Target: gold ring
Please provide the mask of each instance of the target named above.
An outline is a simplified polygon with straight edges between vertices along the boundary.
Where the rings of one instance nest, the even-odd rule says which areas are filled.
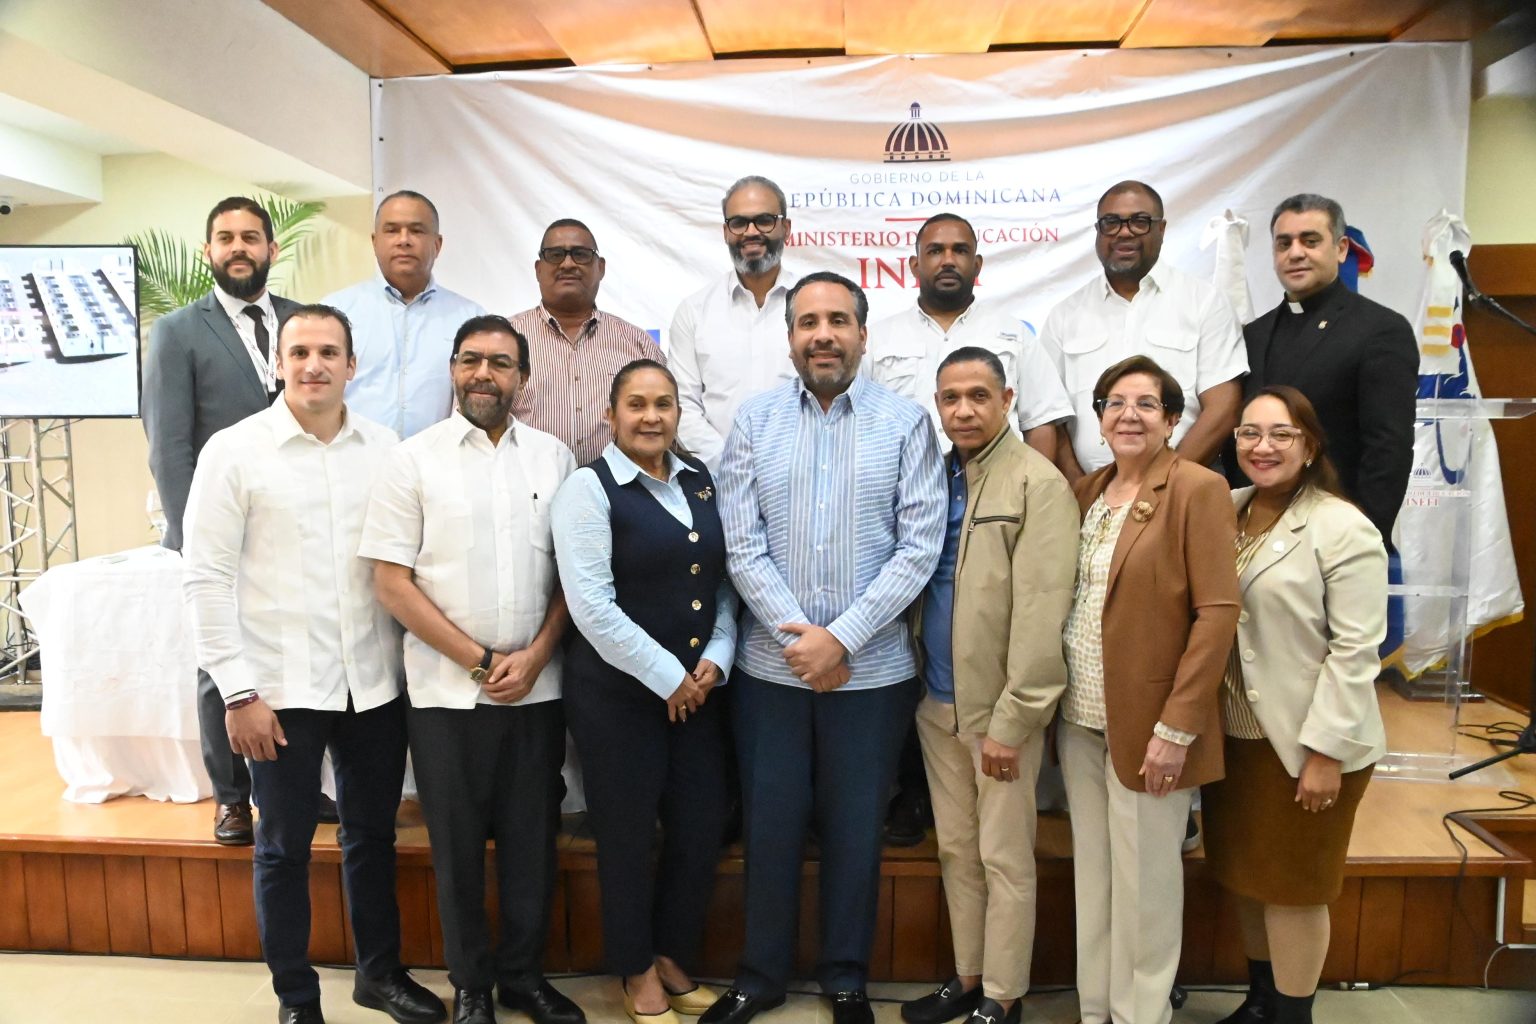
[[[1171,783],[1175,780],[1175,776],[1171,775],[1163,775],[1163,781]]]

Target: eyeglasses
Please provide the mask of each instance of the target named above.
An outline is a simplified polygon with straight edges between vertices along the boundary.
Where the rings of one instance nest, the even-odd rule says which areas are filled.
[[[1112,214],[1100,217],[1095,223],[1096,228],[1101,235],[1111,237],[1120,233],[1122,227],[1127,227],[1132,236],[1146,235],[1155,224],[1162,222],[1163,218],[1155,218],[1147,214],[1135,214],[1127,218]]]
[[[453,358],[454,365],[465,370],[473,370],[478,368],[482,362],[488,362],[493,370],[500,372],[507,372],[518,366],[512,355],[501,353],[488,356],[476,351],[462,348]]]
[[[564,247],[551,246],[540,249],[538,255],[541,260],[554,266],[559,266],[569,257],[576,265],[590,265],[598,255],[598,251],[594,248],[582,246]]]
[[[1267,437],[1271,448],[1281,451],[1290,449],[1298,439],[1303,436],[1302,432],[1292,429],[1274,428],[1266,432],[1256,427],[1244,426],[1233,430],[1237,448],[1241,450],[1251,450]]]
[[[1129,403],[1125,399],[1118,397],[1111,397],[1094,402],[1094,407],[1100,416],[1117,414],[1123,411]],[[1143,396],[1133,403],[1137,412],[1154,416],[1167,407],[1164,403],[1149,396]]]
[[[726,218],[725,225],[733,234],[744,234],[749,225],[757,228],[759,232],[766,234],[774,229],[780,221],[785,219],[782,214],[761,213],[750,217],[738,215]]]

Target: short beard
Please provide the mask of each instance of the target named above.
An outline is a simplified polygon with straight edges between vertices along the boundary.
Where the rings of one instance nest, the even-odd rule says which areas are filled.
[[[248,277],[236,278],[229,275],[219,267],[210,265],[211,273],[219,287],[233,298],[244,300],[252,299],[260,295],[265,289],[270,271],[270,263],[257,263],[253,263],[253,271]]]
[[[974,295],[974,286],[951,291],[942,291],[935,287],[920,286],[920,298],[923,305],[931,309],[943,312],[954,312],[964,310],[972,303]]]
[[[499,398],[487,394],[464,391],[457,395],[459,409],[464,418],[477,427],[487,430],[506,425],[516,395],[510,396],[504,392]],[[496,402],[489,413],[479,413],[472,411],[475,403]]]
[[[785,242],[781,239],[764,238],[765,252],[761,257],[747,258],[740,255],[739,244],[731,246],[731,251],[734,267],[738,274],[753,276],[764,274],[778,267],[781,263]]]

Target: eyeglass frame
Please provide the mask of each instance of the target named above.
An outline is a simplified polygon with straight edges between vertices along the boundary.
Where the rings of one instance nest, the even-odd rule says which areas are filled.
[[[1272,428],[1265,432],[1256,427],[1241,425],[1233,430],[1234,443],[1236,448],[1243,451],[1251,451],[1257,447],[1261,441],[1268,440],[1272,448],[1277,451],[1286,451],[1291,449],[1298,440],[1303,440],[1308,437],[1307,432],[1299,428]],[[1253,439],[1251,444],[1244,446],[1241,432],[1246,429],[1256,431],[1259,436]],[[1275,430],[1285,430],[1281,437],[1285,438],[1284,443],[1279,443],[1275,435]]]
[[[1106,214],[1097,218],[1094,222],[1095,230],[1102,236],[1112,238],[1118,236],[1124,227],[1131,237],[1142,237],[1150,233],[1154,227],[1165,222],[1165,218],[1138,213],[1128,217],[1121,217],[1115,214]],[[1138,218],[1145,218],[1147,223],[1144,229],[1138,231],[1134,225]],[[1105,221],[1113,222],[1113,229],[1105,231]]]
[[[724,218],[723,223],[726,229],[735,235],[744,235],[749,227],[756,227],[759,233],[766,235],[776,229],[780,223],[789,220],[786,214],[761,213],[748,217],[744,215],[736,215]],[[766,228],[757,222],[762,218],[773,218]],[[746,222],[738,229],[732,225],[732,221],[740,219]]]
[[[595,247],[581,246],[547,246],[539,249],[537,255],[539,260],[556,267],[561,266],[569,257],[576,266],[590,266],[601,255]],[[590,254],[585,260],[578,258],[577,252],[585,252]],[[547,254],[557,252],[561,254],[558,259],[550,259]]]
[[[1151,413],[1155,411],[1165,411],[1168,407],[1166,402],[1153,398],[1149,395],[1144,395],[1133,402],[1120,397],[1112,396],[1094,400],[1091,405],[1096,414],[1101,418],[1110,411],[1119,412],[1127,406],[1133,406],[1140,412]],[[1144,400],[1154,402],[1158,409],[1143,408],[1140,403]],[[1112,402],[1120,403],[1113,411],[1108,408]]]

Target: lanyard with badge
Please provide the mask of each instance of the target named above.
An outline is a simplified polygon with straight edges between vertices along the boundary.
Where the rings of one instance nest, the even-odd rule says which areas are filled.
[[[243,310],[230,318],[237,334],[245,347],[269,397],[281,390],[275,368],[275,343],[269,331],[268,355],[263,356],[256,338],[257,320],[245,314]],[[262,313],[261,327],[265,328],[267,315],[264,309]]]

